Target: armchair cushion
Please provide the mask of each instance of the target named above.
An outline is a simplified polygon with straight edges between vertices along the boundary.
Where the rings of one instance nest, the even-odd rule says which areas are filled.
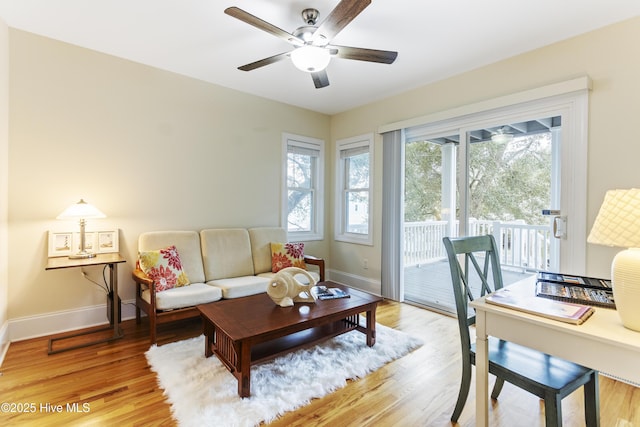
[[[192,283],[190,286],[170,289],[155,293],[156,306],[156,310],[166,310],[177,309],[216,301],[222,299],[222,293],[221,289],[201,283]],[[142,292],[141,298],[149,304],[151,299],[150,290],[147,289]]]
[[[139,252],[139,265],[141,269],[147,276],[153,280],[156,292],[159,292],[177,287],[189,285],[189,279],[182,267],[182,263],[176,247],[172,245],[162,249]]]
[[[192,283],[205,283],[205,277],[202,260],[200,239],[197,231],[153,231],[144,233],[139,236],[138,247],[138,251],[147,251],[174,245],[179,252],[183,269]]]
[[[276,273],[270,272],[265,272],[267,273],[263,273],[256,275],[259,277],[265,278],[269,281],[274,277]],[[296,280],[303,284],[308,284],[308,278],[301,274],[299,274],[294,276]],[[319,272],[308,270],[308,272],[314,279],[316,283],[320,281],[321,281]],[[266,287],[265,290],[266,292]]]
[[[226,299],[237,298],[262,293],[266,292],[270,278],[255,276],[243,276],[239,277],[222,279],[218,279],[207,282],[207,285],[221,289],[222,297]]]
[[[290,267],[296,267],[306,269],[306,265],[304,259],[304,243],[287,243],[271,242],[271,252],[272,272],[276,273],[285,268]]]
[[[250,238],[254,267],[254,274],[271,273],[272,269],[272,263],[271,250],[270,246],[271,242],[287,242],[287,234],[284,228],[278,227],[255,227],[248,230]]]
[[[206,280],[204,282],[220,279],[247,276],[253,276],[254,272],[251,248],[249,235],[246,229],[238,228],[232,229],[205,229],[200,232],[202,249],[202,256],[204,267]]]

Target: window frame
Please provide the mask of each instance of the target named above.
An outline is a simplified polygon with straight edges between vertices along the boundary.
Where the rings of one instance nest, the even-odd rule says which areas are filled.
[[[373,246],[373,210],[374,188],[374,138],[372,132],[367,134],[361,135],[336,141],[335,160],[336,169],[335,202],[335,240],[345,242],[364,245]],[[369,156],[369,179],[368,190],[368,229],[366,234],[347,232],[347,226],[348,214],[347,210],[346,195],[350,191],[347,185],[348,181],[348,177],[346,173],[346,158],[342,157],[341,153],[346,150],[362,148],[363,146],[367,149]]]
[[[281,208],[281,225],[287,232],[288,240],[306,241],[319,240],[324,240],[324,180],[325,158],[325,141],[320,139],[288,133],[283,133],[282,139],[283,147],[283,152]],[[311,225],[309,231],[289,231],[288,224],[288,218],[289,214],[288,205],[288,155],[290,146],[308,150],[314,150],[318,151],[317,163],[312,173],[312,184],[311,188],[312,200]]]

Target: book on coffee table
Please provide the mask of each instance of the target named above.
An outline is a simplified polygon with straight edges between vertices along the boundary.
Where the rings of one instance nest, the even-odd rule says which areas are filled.
[[[339,288],[329,288],[325,286],[317,286],[312,289],[312,295],[315,299],[324,300],[344,298],[348,298],[351,296],[346,292]]]
[[[586,305],[558,301],[539,297],[532,295],[524,295],[513,291],[508,288],[502,288],[486,296],[486,302],[540,316],[555,320],[578,325],[587,320],[594,312],[594,308]]]

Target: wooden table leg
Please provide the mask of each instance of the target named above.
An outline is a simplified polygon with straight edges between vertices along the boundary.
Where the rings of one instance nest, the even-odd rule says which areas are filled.
[[[205,336],[205,357],[209,357],[213,355],[212,346],[214,340],[215,328],[213,324],[205,319],[203,319],[203,332]]]
[[[239,347],[238,355],[240,360],[238,362],[239,367],[238,378],[238,393],[241,398],[248,397],[250,396],[250,376],[251,354],[251,347],[246,343],[239,343]]]
[[[371,309],[366,312],[367,332],[367,346],[371,347],[375,345],[376,337],[376,304]]]

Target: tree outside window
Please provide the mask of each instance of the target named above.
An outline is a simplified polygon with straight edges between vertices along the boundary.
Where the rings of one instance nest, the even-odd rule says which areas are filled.
[[[549,221],[541,215],[541,211],[550,205],[551,153],[551,133],[545,132],[514,138],[513,142],[500,144],[489,142],[471,144],[469,158],[469,177],[470,211],[473,217],[484,220],[508,221],[521,220],[528,224],[543,225]],[[442,165],[441,145],[426,141],[409,142],[405,147],[405,222],[416,222],[442,219],[441,205]]]
[[[322,218],[323,200],[322,187],[324,142],[320,140],[294,135],[285,134],[284,138],[286,155],[285,162],[285,192],[284,197],[286,201],[284,222],[290,237],[307,240],[322,239]]]

